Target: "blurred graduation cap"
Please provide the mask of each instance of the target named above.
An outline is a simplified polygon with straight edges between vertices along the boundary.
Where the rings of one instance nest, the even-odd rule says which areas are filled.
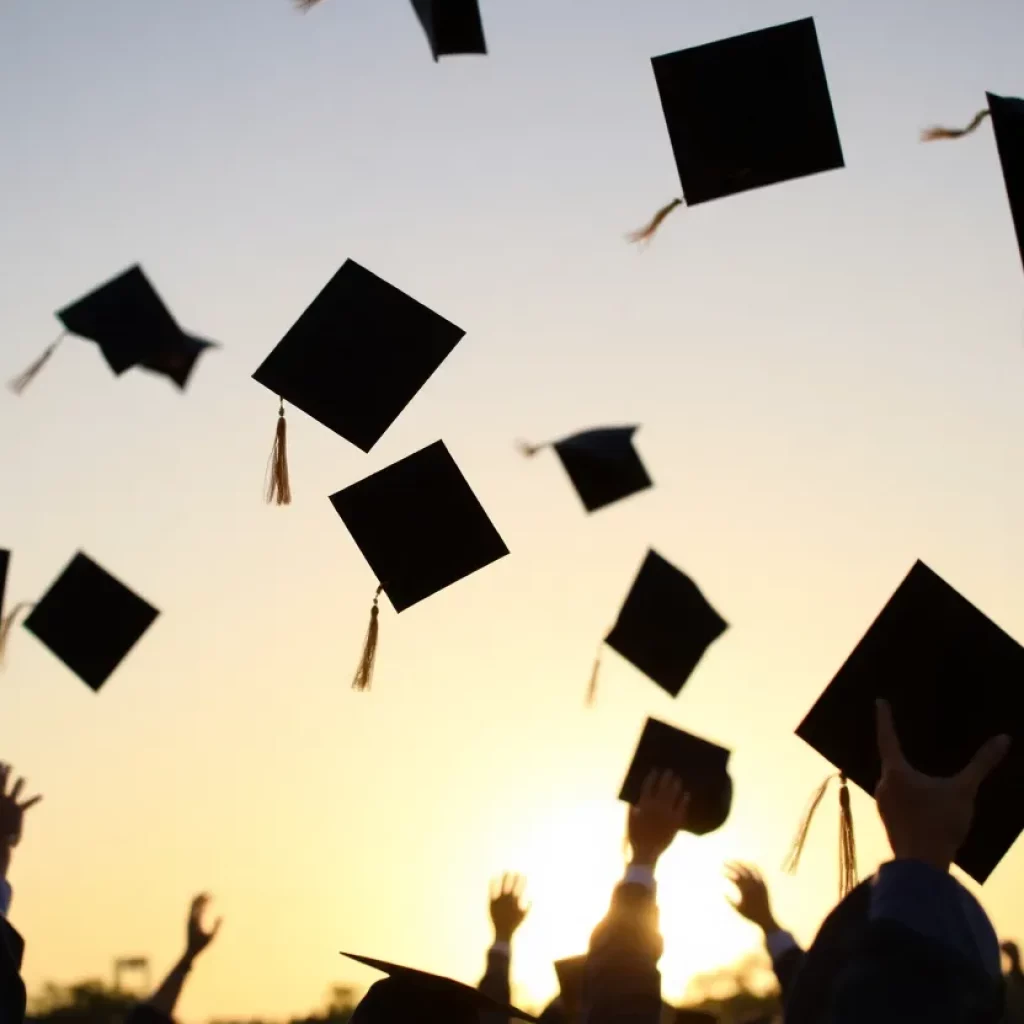
[[[78,553],[42,598],[33,607],[23,626],[93,690],[98,691],[160,613],[84,554]]]
[[[117,377],[135,365],[166,377],[184,391],[199,355],[216,344],[186,333],[181,329],[140,266],[136,265],[56,313],[65,330],[27,370],[10,382],[10,389],[19,395],[47,363],[65,336],[73,335],[96,343],[110,368]]]
[[[683,203],[689,206],[845,166],[813,17],[654,57],[652,64],[684,196],[663,207],[645,227],[629,237],[639,243],[650,239],[668,214]]]
[[[1024,262],[1024,99],[1003,97],[987,92],[988,106],[979,112],[965,128],[931,127],[922,134],[923,141],[931,141],[962,138],[975,132],[987,118],[991,118],[1020,254]]]
[[[330,496],[332,503],[380,583],[373,602],[364,651],[352,686],[361,691],[370,687],[378,639],[378,598],[382,591],[399,613],[510,553],[442,441],[437,442]]]
[[[476,989],[455,980],[368,957],[342,952],[342,956],[387,974],[388,978],[375,983],[357,1007],[352,1018],[352,1024],[390,1024],[395,1021],[432,1020],[454,1024],[478,1024],[480,1013],[493,1013],[503,1017],[531,1021],[536,1018],[514,1007],[501,1004]]]
[[[866,792],[873,794],[881,772],[876,736],[876,699],[886,699],[891,705],[900,742],[911,765],[928,776],[950,777],[962,770],[985,741],[998,734],[1009,734],[1013,742],[1006,758],[979,788],[971,830],[955,861],[974,880],[983,884],[1024,828],[1024,806],[1018,797],[1024,787],[1024,648],[923,563],[918,560],[798,728],[796,734]],[[856,884],[855,864],[845,882]],[[797,841],[806,837],[808,816]]]
[[[652,486],[652,482],[633,445],[633,438],[639,427],[634,425],[593,429],[581,432],[557,441],[538,445],[523,443],[519,446],[524,455],[531,457],[548,446],[554,449],[588,513],[595,511]]]
[[[482,21],[477,0],[412,0],[412,4],[428,39],[435,62],[442,56],[487,53]]]
[[[268,503],[289,504],[291,499],[286,450],[285,402],[291,403],[367,454],[463,337],[464,331],[352,260],[346,261],[252,376],[279,397],[278,422],[266,496]]]
[[[6,549],[0,549],[0,629],[4,619],[6,583],[8,571],[10,562],[11,552]]]
[[[630,804],[638,803],[645,780],[653,772],[670,771],[679,779],[690,796],[687,831],[701,836],[717,829],[727,820],[732,800],[732,780],[728,773],[729,750],[663,722],[648,717],[618,798]]]
[[[678,695],[707,649],[729,626],[710,604],[693,581],[656,552],[650,549],[643,563],[614,625],[604,642],[647,676],[672,697]],[[592,672],[587,703],[592,703],[596,693],[600,654]]]

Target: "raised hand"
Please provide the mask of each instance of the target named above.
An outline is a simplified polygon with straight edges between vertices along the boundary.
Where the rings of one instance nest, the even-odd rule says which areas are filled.
[[[529,904],[524,904],[522,899],[525,886],[525,878],[516,874],[506,873],[501,879],[491,882],[490,895],[490,915],[494,928],[496,941],[509,942],[527,915],[530,908]]]
[[[205,931],[202,921],[203,914],[211,898],[209,894],[203,893],[194,897],[190,910],[187,927],[187,935],[186,956],[191,959],[203,952],[216,936],[223,920],[219,917],[214,923],[211,929]]]
[[[918,860],[947,871],[967,836],[973,819],[975,797],[980,786],[1006,755],[1011,739],[1004,735],[987,740],[961,772],[950,778],[938,778],[927,776],[913,768],[905,758],[896,731],[890,705],[885,701],[877,701],[877,739],[881,763],[881,776],[875,791],[876,803],[895,858]]]
[[[772,911],[767,886],[759,872],[754,867],[735,862],[726,865],[726,877],[737,887],[738,899],[727,898],[730,904],[739,914],[759,927],[766,934],[780,930]]]
[[[629,809],[627,820],[627,836],[632,850],[634,863],[653,866],[672,842],[679,830],[685,827],[689,798],[680,780],[668,771],[660,773],[654,771],[645,780],[638,803]]]
[[[24,785],[24,778],[17,778],[8,790],[8,784],[12,777],[10,765],[0,763],[0,844],[8,849],[15,847],[21,839],[24,815],[27,811],[41,800],[41,795],[22,800],[21,795]]]

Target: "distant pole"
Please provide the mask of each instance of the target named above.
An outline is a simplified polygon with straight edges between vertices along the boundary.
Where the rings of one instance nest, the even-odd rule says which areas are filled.
[[[122,980],[124,975],[134,973],[140,975],[142,982],[142,990],[147,996],[150,992],[151,984],[150,967],[148,957],[123,957],[114,960],[114,991],[122,991]]]

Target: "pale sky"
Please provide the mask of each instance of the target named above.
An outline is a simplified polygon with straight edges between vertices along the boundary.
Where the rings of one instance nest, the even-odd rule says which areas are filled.
[[[690,976],[756,948],[758,936],[724,904],[721,862],[738,856],[765,866],[781,917],[806,941],[836,897],[836,803],[826,806],[795,880],[777,872],[808,797],[829,767],[791,733],[916,558],[921,558],[1014,635],[1024,639],[1024,493],[1018,465],[1024,425],[1024,281],[990,126],[959,144],[920,146],[919,129],[937,121],[967,122],[991,91],[1020,96],[1024,7],[1009,0],[515,0],[482,0],[490,56],[434,61],[406,0],[329,0],[305,17],[280,0],[8,0],[0,9],[0,374],[18,373],[58,332],[52,311],[139,260],[185,327],[225,345],[201,361],[187,395],[140,371],[114,380],[93,345],[70,340],[22,398],[0,395],[5,452],[0,544],[15,551],[8,599],[33,599],[82,548],[164,613],[98,697],[20,629],[1,677],[0,751],[45,795],[14,863],[12,920],[27,937],[27,983],[109,975],[115,955],[149,954],[159,975],[179,952],[190,894],[210,888],[227,923],[188,985],[181,1017],[284,1015],[315,1007],[330,982],[374,979],[336,955],[343,948],[477,981],[488,941],[486,882],[506,868],[528,874],[535,906],[515,945],[517,996],[535,1006],[555,990],[552,959],[582,951],[621,869],[623,808],[614,798],[648,713],[732,746],[736,798],[728,825],[707,839],[680,838],[662,868],[665,995],[680,996]],[[677,213],[643,255],[622,240],[679,188],[648,58],[654,55],[814,14],[848,167]],[[348,256],[465,327],[467,337],[368,457],[297,411],[290,415],[293,507],[265,508],[260,495],[277,402],[248,376]],[[326,496],[442,437],[510,547],[511,556],[398,617],[385,605],[375,690],[349,691],[375,581]],[[731,625],[675,702],[609,652],[597,709],[581,707],[594,653],[649,546],[691,574]],[[644,424],[637,441],[657,488],[588,519],[551,454],[526,463],[512,443],[628,421]],[[1024,934],[1024,845],[1018,844],[980,893],[1001,932]],[[863,872],[887,852],[870,800],[854,796]]]

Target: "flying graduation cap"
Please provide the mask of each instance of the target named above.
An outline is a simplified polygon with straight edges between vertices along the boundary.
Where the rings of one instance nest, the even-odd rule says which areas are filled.
[[[291,491],[287,460],[285,402],[292,404],[367,454],[464,336],[466,332],[352,260],[347,260],[255,372],[252,378],[279,397],[278,418],[266,492],[267,503],[290,505]]]
[[[798,728],[796,734],[838,769],[842,781],[850,780],[872,795],[882,773],[876,737],[876,699],[889,702],[902,748],[913,767],[932,777],[949,777],[961,772],[984,742],[1001,733],[1012,736],[1009,754],[982,784],[977,795],[972,827],[955,861],[972,879],[983,884],[1024,828],[1024,804],[1018,799],[1024,785],[1024,648],[923,563],[918,560]],[[795,868],[813,811],[824,795],[821,789],[804,820],[788,867]],[[856,885],[856,865],[842,867],[841,895]],[[842,858],[854,854],[851,819],[844,821]],[[843,818],[849,819],[848,794]]]
[[[332,503],[378,580],[363,652],[352,686],[359,691],[370,688],[378,643],[378,601],[382,591],[399,613],[510,553],[442,441],[437,442],[331,496]]]
[[[661,209],[646,226],[628,237],[635,242],[648,242],[667,215],[680,205],[694,205],[845,166],[813,17],[652,58],[653,68],[683,194]]]
[[[965,128],[932,127],[922,133],[922,141],[929,141],[957,139],[974,133],[987,118],[991,117],[994,132],[1019,250],[1024,262],[1024,99],[1003,97],[987,92],[988,106],[979,112]]]
[[[498,1018],[509,1018],[533,1022],[536,1018],[512,1006],[503,1005],[476,989],[455,980],[384,961],[343,952],[342,956],[389,975],[372,985],[352,1015],[352,1024],[392,1024],[396,1021],[434,1020],[448,1024],[478,1024],[481,1014],[493,1014]]]
[[[78,553],[37,603],[17,604],[4,620],[3,635],[8,636],[15,617],[23,609],[32,609],[22,625],[94,691],[98,692],[114,671],[156,619],[159,612],[83,553]]]
[[[700,836],[709,833],[724,825],[731,808],[733,786],[728,771],[730,752],[725,748],[650,717],[645,725],[619,795],[620,800],[635,805],[640,799],[645,781],[652,773],[669,771],[679,779],[689,796],[686,831]]]
[[[199,355],[216,343],[188,334],[181,329],[140,266],[136,265],[56,313],[65,329],[31,366],[9,384],[11,390],[19,395],[43,368],[66,336],[71,335],[95,342],[116,377],[137,366],[168,378],[184,391]]]
[[[614,626],[604,642],[647,676],[673,698],[678,695],[708,648],[729,626],[710,604],[693,581],[652,549],[647,555],[625,601]],[[595,698],[600,664],[599,654],[591,677],[587,701],[591,704]]]
[[[482,21],[477,0],[412,0],[412,5],[427,37],[435,62],[442,56],[477,54],[487,54]],[[320,0],[295,0],[296,6],[303,10],[310,10]]]
[[[558,441],[537,445],[522,443],[518,446],[525,456],[531,457],[547,447],[554,449],[588,513],[598,510],[652,486],[652,482],[633,445],[633,438],[639,426],[624,426],[593,429],[575,434]]]

